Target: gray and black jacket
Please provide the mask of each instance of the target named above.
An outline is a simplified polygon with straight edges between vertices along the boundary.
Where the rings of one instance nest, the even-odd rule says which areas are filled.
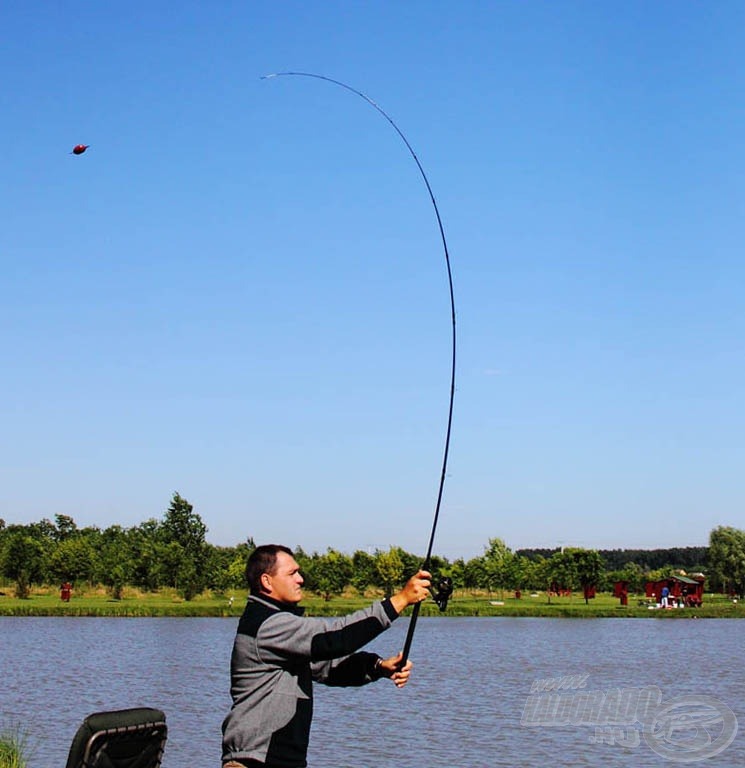
[[[301,768],[305,766],[312,714],[312,681],[337,686],[360,686],[378,679],[374,669],[378,655],[356,651],[389,627],[398,614],[388,599],[347,616],[331,621],[303,616],[304,609],[277,602],[268,597],[251,595],[239,623],[231,659],[231,693],[233,705],[223,724],[223,761],[252,759],[279,768]]]

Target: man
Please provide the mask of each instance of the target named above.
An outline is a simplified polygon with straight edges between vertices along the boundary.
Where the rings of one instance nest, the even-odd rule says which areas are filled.
[[[668,608],[670,590],[666,584],[661,591],[661,604],[663,608]]]
[[[403,666],[401,653],[387,659],[358,650],[387,628],[407,606],[423,601],[428,595],[430,574],[421,570],[397,593],[390,598],[332,622],[319,618],[303,617],[304,609],[297,606],[302,598],[303,577],[290,549],[280,545],[263,545],[254,550],[247,561],[246,574],[251,593],[239,623],[231,657],[231,693],[233,705],[223,724],[223,768],[242,768],[246,766],[265,766],[269,768],[305,768],[312,714],[312,680],[334,686],[360,686],[384,677],[400,688],[408,681],[412,666],[410,660]]]

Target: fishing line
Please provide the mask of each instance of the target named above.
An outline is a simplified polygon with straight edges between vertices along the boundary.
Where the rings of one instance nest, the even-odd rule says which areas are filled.
[[[440,511],[447,468],[451,434],[455,388],[456,358],[456,316],[453,283],[449,252],[440,213],[429,181],[417,156],[406,137],[390,116],[376,103],[365,94],[342,82],[322,75],[305,72],[279,72],[264,76],[260,79],[270,79],[285,76],[297,76],[313,78],[337,85],[360,97],[380,113],[391,125],[404,143],[415,162],[427,189],[435,214],[443,247],[448,280],[452,327],[450,392],[447,421],[441,472],[433,521],[426,554],[422,567],[423,570],[431,571],[431,557]],[[421,603],[414,604],[403,651],[403,664],[408,659]],[[452,590],[451,582],[447,579],[442,579],[437,593],[434,597],[439,606],[443,609]]]

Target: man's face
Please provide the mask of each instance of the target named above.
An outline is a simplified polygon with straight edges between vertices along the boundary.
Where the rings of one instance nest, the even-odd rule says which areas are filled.
[[[284,552],[278,552],[276,558],[276,566],[273,574],[263,573],[261,579],[264,591],[272,598],[281,602],[295,604],[302,600],[302,591],[301,586],[304,581],[298,564],[292,556]]]

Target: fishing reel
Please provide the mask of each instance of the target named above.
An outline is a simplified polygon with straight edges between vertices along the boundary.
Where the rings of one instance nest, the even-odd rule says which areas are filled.
[[[453,583],[451,577],[443,576],[438,579],[436,586],[436,592],[430,588],[430,592],[432,593],[432,598],[442,613],[446,610],[449,598],[452,596],[453,590]]]

